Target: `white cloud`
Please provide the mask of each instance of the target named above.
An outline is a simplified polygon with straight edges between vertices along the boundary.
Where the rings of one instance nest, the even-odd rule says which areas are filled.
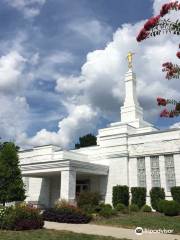
[[[18,97],[10,96],[6,96],[1,94],[0,97],[0,105],[1,103],[0,112],[0,136],[2,139],[11,140],[17,140],[20,135],[25,131],[26,131],[28,124],[28,117],[29,107],[24,97],[16,96]]]
[[[178,122],[176,123],[169,127],[172,128],[180,128],[180,122]]]
[[[20,87],[22,75],[23,70],[25,61],[26,61],[24,57],[20,55],[17,51],[14,51],[10,52],[6,55],[0,57],[0,91],[15,91]]]
[[[32,56],[32,59],[31,63],[35,66],[33,70],[33,77],[34,79],[39,78],[46,80],[56,80],[59,76],[59,68],[65,65],[70,64],[74,62],[75,58],[70,52],[64,51],[57,51],[47,56],[43,57],[36,53]]]
[[[68,111],[68,116],[61,121],[59,123],[59,128],[58,132],[50,132],[45,129],[43,129],[37,133],[34,137],[28,140],[26,140],[26,144],[34,145],[38,145],[51,144],[60,145],[66,148],[67,147],[75,141],[79,135],[83,134],[85,131],[89,131],[93,129],[95,125],[94,122],[96,122],[97,114],[97,112],[93,110],[90,106],[86,105],[81,105],[77,106],[69,104],[67,105]]]
[[[42,7],[46,2],[46,0],[5,0],[5,2],[6,2],[11,6],[22,12],[23,12],[24,16],[28,18],[31,18],[36,16],[40,14],[40,10]]]
[[[71,22],[68,26],[68,28],[82,37],[91,42],[95,44],[99,44],[107,42],[107,38],[108,40],[112,33],[112,31],[111,27],[97,20],[90,20],[86,21],[79,21]]]
[[[67,111],[67,115],[63,120],[59,121],[58,130],[53,132],[43,129],[37,133],[34,137],[28,139],[26,126],[22,128],[17,126],[18,135],[12,131],[18,142],[22,145],[30,145],[53,144],[59,145],[67,147],[76,140],[78,136],[94,131],[101,116],[109,120],[114,120],[119,121],[118,117],[113,116],[119,116],[119,108],[123,101],[124,95],[124,75],[127,70],[126,56],[129,50],[135,52],[134,63],[134,69],[137,75],[138,89],[138,94],[145,112],[145,116],[147,120],[157,119],[159,114],[159,109],[156,105],[156,96],[172,97],[179,98],[180,87],[177,80],[168,81],[164,79],[164,74],[161,70],[162,63],[170,60],[174,62],[178,61],[175,55],[179,43],[179,39],[169,35],[165,35],[154,39],[149,39],[140,43],[136,43],[136,37],[139,30],[144,24],[145,20],[135,24],[124,24],[114,33],[112,41],[106,45],[105,49],[93,51],[87,54],[87,58],[81,69],[80,75],[76,76],[72,75],[66,76],[60,74],[56,67],[59,64],[71,64],[74,60],[74,56],[66,52],[58,52],[42,59],[38,52],[31,56],[31,62],[34,67],[33,77],[34,81],[38,77],[46,78],[56,80],[56,91],[60,93],[60,100],[64,105]],[[94,21],[89,23],[81,23],[77,25],[68,26],[74,31],[96,44],[108,40],[109,29],[104,32],[104,27],[98,22]],[[17,83],[23,69],[24,59],[18,58],[17,54],[15,63],[9,60],[11,69],[15,66],[15,71],[20,72],[13,75],[16,76],[13,82]],[[28,105],[24,103],[18,112],[27,116],[28,111],[27,107]],[[159,1],[156,0],[153,7],[158,8]],[[17,111],[17,104],[12,108]],[[8,119],[7,124],[13,125]],[[20,122],[17,116],[17,122]],[[11,116],[14,114],[10,111]],[[19,61],[19,64],[14,64]]]

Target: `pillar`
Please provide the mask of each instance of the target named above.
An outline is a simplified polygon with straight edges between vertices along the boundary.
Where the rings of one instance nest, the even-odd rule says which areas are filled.
[[[61,181],[60,198],[63,199],[64,199],[71,202],[74,202],[76,198],[76,171],[71,169],[67,170],[61,171]]]
[[[148,155],[146,158],[145,156],[145,160],[146,176],[146,182],[147,196],[146,201],[148,205],[152,205],[150,203],[150,191],[152,187],[152,183],[151,168],[150,158]]]

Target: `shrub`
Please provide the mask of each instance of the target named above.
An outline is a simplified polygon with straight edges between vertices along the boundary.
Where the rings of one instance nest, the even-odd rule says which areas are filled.
[[[132,204],[129,206],[129,210],[132,212],[138,212],[139,210],[139,209],[138,205],[134,204]]]
[[[175,186],[177,187],[172,187],[171,189],[171,193],[174,201],[178,202],[180,205],[180,186]]]
[[[131,203],[134,204],[138,205],[139,209],[140,208],[144,205],[146,204],[146,188],[140,187],[132,187],[131,190],[132,198]]]
[[[177,216],[179,213],[179,209],[180,211],[179,205],[176,201],[172,200],[173,201],[164,200],[165,202],[163,204],[163,213],[168,216]]]
[[[116,210],[111,208],[113,207],[112,206],[108,204],[105,204],[105,205],[101,207],[101,209],[99,213],[99,215],[107,218],[112,216],[116,214]]]
[[[116,185],[118,186],[114,186],[113,189],[113,206],[116,207],[118,203],[121,203],[125,205],[126,206],[130,205],[129,204],[129,190],[128,186],[123,185],[125,186]]]
[[[145,204],[141,209],[142,212],[152,212],[152,211],[151,207]]]
[[[54,205],[54,208],[65,208],[69,206],[70,205],[68,201],[64,199],[60,199],[62,200],[57,200]]]
[[[91,219],[91,217],[83,212],[78,208],[74,206],[70,205],[66,205],[68,206],[60,207],[59,207],[48,209],[43,212],[43,216],[44,220],[57,222],[64,223],[88,223]]]
[[[158,210],[158,203],[162,198],[162,200],[165,199],[165,195],[164,188],[157,187],[153,187],[150,192],[151,202],[151,206],[152,204],[153,209]]]
[[[5,208],[3,215],[0,219],[0,221],[1,229],[12,230],[25,230],[40,229],[43,227],[44,223],[42,216],[40,214],[39,210],[28,206],[17,206],[13,207],[9,207]]]
[[[115,208],[117,211],[123,212],[126,208],[126,206],[124,204],[120,203],[118,203]]]
[[[99,204],[100,208],[111,208],[112,210],[112,208],[111,204],[108,204],[103,203]]]
[[[166,202],[166,200],[162,199],[164,200],[160,200],[158,203],[158,207],[157,211],[161,213],[165,212],[164,211],[164,206]]]
[[[87,206],[88,205],[94,207],[94,206],[98,206],[100,199],[100,194],[95,192],[89,192],[85,191],[80,193],[78,198],[77,201],[77,205],[81,208],[83,208],[83,206]]]

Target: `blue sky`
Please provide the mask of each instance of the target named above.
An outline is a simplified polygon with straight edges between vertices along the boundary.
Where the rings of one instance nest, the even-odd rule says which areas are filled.
[[[0,11],[0,41],[1,45],[0,54],[0,87],[1,95],[0,100],[2,108],[0,112],[1,123],[0,130],[3,139],[14,140],[22,146],[45,144],[56,144],[71,148],[80,136],[89,132],[97,133],[97,129],[105,126],[112,121],[119,121],[119,108],[122,104],[124,95],[123,84],[123,77],[127,69],[125,57],[128,50],[135,50],[137,54],[137,60],[135,64],[137,76],[139,76],[139,100],[145,111],[145,118],[163,128],[175,123],[179,119],[168,120],[160,119],[158,115],[159,110],[155,104],[155,95],[164,93],[164,83],[158,83],[153,80],[154,85],[150,87],[150,78],[156,78],[152,71],[151,60],[142,70],[140,58],[148,58],[142,53],[147,51],[151,54],[154,48],[159,46],[158,51],[163,51],[160,39],[157,44],[153,40],[141,47],[134,41],[139,28],[146,19],[152,16],[163,0],[140,0],[136,1],[132,0],[50,0],[2,0]],[[169,94],[177,95],[176,90],[176,83],[168,83],[167,89],[170,88]],[[145,83],[148,89],[155,89],[154,96],[150,90],[142,92]],[[162,76],[160,66],[155,71],[159,71]]]

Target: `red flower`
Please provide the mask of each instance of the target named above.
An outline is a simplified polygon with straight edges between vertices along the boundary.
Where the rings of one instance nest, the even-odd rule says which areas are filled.
[[[166,106],[167,102],[166,99],[158,97],[157,100],[159,106]]]
[[[160,113],[160,117],[169,117],[170,112],[166,109],[165,109]]]
[[[180,58],[180,52],[177,52],[176,56],[179,58]]]
[[[171,10],[179,10],[180,8],[180,4],[178,4],[178,1],[173,2],[169,3],[163,5],[160,12],[161,17],[162,17],[168,13],[169,11],[169,10],[173,9]]]
[[[160,18],[160,15],[158,15],[158,16],[150,18],[144,25],[144,29],[148,31],[155,26],[158,22]]]
[[[141,30],[137,37],[137,41],[139,42],[147,38],[149,34],[144,28],[142,29]]]
[[[161,17],[162,17],[167,14],[171,7],[171,3],[167,3],[169,4],[164,4],[161,9],[160,13]]]

